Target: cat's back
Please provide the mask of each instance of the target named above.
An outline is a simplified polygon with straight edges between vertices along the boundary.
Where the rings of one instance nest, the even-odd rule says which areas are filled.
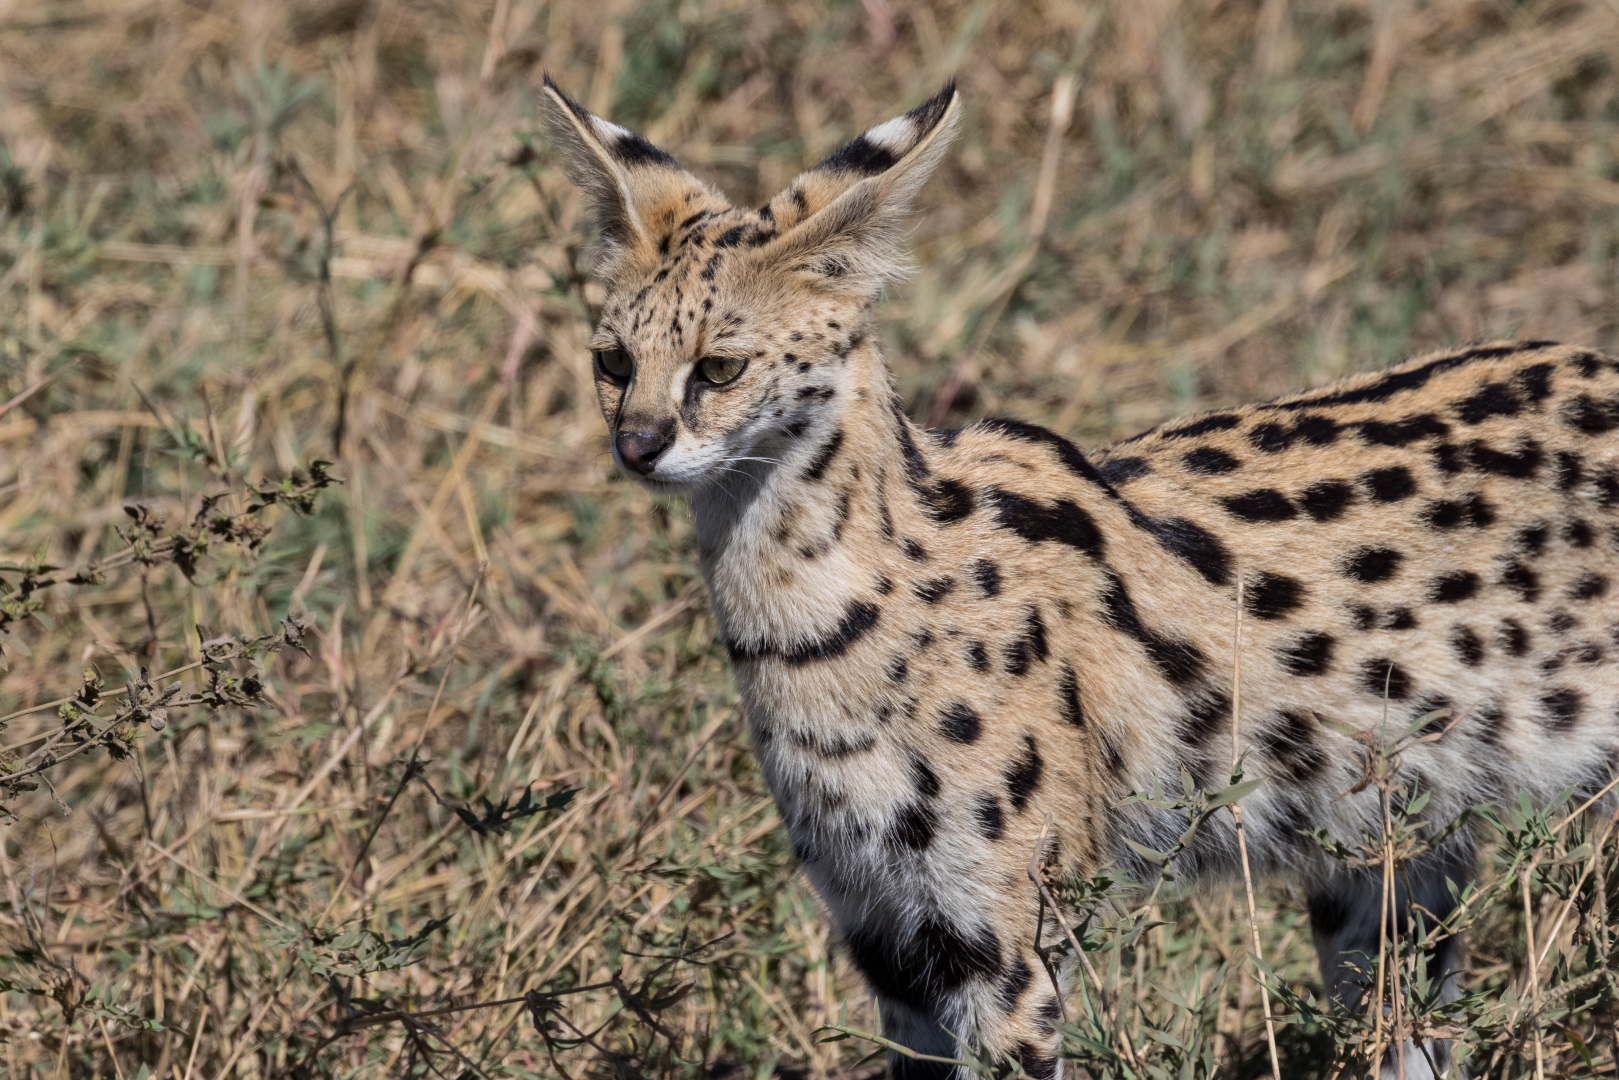
[[[1456,748],[1472,742],[1534,758],[1550,737],[1599,750],[1612,740],[1619,711],[1619,360],[1586,350],[1538,342],[1506,342],[1432,355],[1292,397],[1174,422],[1094,454],[1097,469],[1129,503],[1148,516],[1184,515],[1211,532],[1241,568],[1247,620],[1244,675],[1260,708],[1314,709],[1362,726],[1389,702],[1398,719],[1446,707],[1466,714]],[[1174,619],[1175,597],[1149,588],[1137,590],[1162,619]],[[1232,633],[1229,618],[1219,626],[1189,627],[1187,636],[1210,645]]]

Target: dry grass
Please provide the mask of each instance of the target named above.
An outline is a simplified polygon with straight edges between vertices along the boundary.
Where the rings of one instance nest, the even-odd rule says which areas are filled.
[[[1093,443],[1193,409],[1260,397],[1454,341],[1520,334],[1619,346],[1619,6],[1611,0],[1431,0],[929,4],[628,0],[185,2],[13,0],[0,6],[0,558],[80,566],[118,551],[126,503],[187,521],[203,495],[258,487],[320,457],[343,479],[305,517],[274,507],[258,554],[219,543],[190,582],[173,565],[128,563],[100,585],[59,586],[4,639],[0,715],[73,694],[88,662],[113,686],[201,661],[199,634],[270,634],[288,614],[309,623],[309,657],[287,649],[265,664],[261,707],[180,710],[121,760],[95,748],[39,774],[48,785],[14,798],[0,851],[0,1051],[11,1076],[552,1075],[610,1075],[616,1060],[649,1075],[829,1074],[861,1056],[854,1042],[817,1043],[820,1024],[873,1025],[863,988],[836,956],[755,771],[696,572],[689,519],[611,473],[583,347],[594,290],[581,273],[579,206],[534,127],[539,71],[666,146],[745,205],[759,203],[840,141],[960,73],[967,100],[963,139],[925,193],[915,240],[921,271],[882,307],[882,334],[916,417],[1015,413]],[[1203,994],[1187,1075],[1268,1073],[1238,900],[1150,909],[1167,920],[1098,954],[1110,987],[1168,1017],[1155,985]],[[1555,1075],[1612,1073],[1608,1004],[1512,1030],[1490,1071]],[[1473,979],[1500,999],[1525,965],[1515,884],[1475,942]],[[1313,980],[1298,901],[1278,892],[1261,904],[1267,953],[1290,993]],[[1605,969],[1584,916],[1607,892],[1586,886],[1541,979]],[[507,808],[527,787],[573,801],[480,833],[451,810],[482,796]],[[1554,919],[1556,867],[1586,867],[1575,827],[1526,879]],[[1320,1022],[1282,1029],[1289,1076],[1325,1070]],[[408,1019],[398,1014],[604,983],[577,995]],[[4,747],[60,728],[55,708],[0,722]]]

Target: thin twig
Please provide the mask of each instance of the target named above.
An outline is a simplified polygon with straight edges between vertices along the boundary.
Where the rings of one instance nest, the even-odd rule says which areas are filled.
[[[1105,985],[1085,952],[1044,879],[1041,868],[1048,840],[1053,830],[1053,814],[1047,813],[1041,832],[1030,860],[1028,872],[1045,902],[1051,906],[1052,910],[1098,994],[1099,1009],[1105,1017],[1108,1007]],[[1142,1069],[1132,1043],[1120,1020],[1115,1016],[1115,1022],[1119,1024],[1118,1035],[1126,1058],[1136,1070]]]
[[[1275,1034],[1275,1025],[1270,1009],[1268,981],[1263,969],[1263,958],[1257,918],[1256,898],[1242,821],[1240,800],[1234,799],[1229,806],[1233,819],[1244,880],[1256,975],[1260,987],[1262,1012],[1264,1019],[1273,1080],[1282,1080]],[[1237,580],[1233,659],[1232,707],[1232,772],[1236,771],[1241,762],[1240,739],[1240,661],[1244,588],[1241,563],[1236,568]]]
[[[1535,1080],[1545,1080],[1543,1044],[1540,1029],[1540,993],[1538,981],[1538,964],[1535,952],[1535,936],[1530,887],[1530,881],[1538,855],[1519,871],[1522,901],[1526,926],[1525,932],[1529,942],[1528,957],[1531,1005],[1531,1020],[1535,1057]]]

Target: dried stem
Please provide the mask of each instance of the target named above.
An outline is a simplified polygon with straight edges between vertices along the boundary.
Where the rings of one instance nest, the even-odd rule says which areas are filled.
[[[1233,800],[1229,807],[1233,818],[1244,881],[1256,977],[1260,988],[1262,1013],[1264,1021],[1273,1080],[1282,1080],[1275,1034],[1275,1024],[1271,1014],[1268,982],[1262,966],[1263,956],[1258,924],[1256,897],[1242,821],[1240,800]],[[1240,562],[1236,568],[1237,580],[1233,658],[1232,702],[1232,769],[1234,774],[1241,761],[1240,736],[1240,663],[1244,586]]]

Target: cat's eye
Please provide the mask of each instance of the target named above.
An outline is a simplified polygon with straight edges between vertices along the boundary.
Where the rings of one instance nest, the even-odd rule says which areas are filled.
[[[599,372],[615,382],[622,384],[628,381],[633,372],[633,363],[624,348],[616,347],[614,348],[594,350],[595,363]]]
[[[731,382],[740,376],[747,366],[748,362],[746,358],[738,358],[710,356],[701,359],[697,366],[697,373],[704,381],[714,385],[723,385]]]

